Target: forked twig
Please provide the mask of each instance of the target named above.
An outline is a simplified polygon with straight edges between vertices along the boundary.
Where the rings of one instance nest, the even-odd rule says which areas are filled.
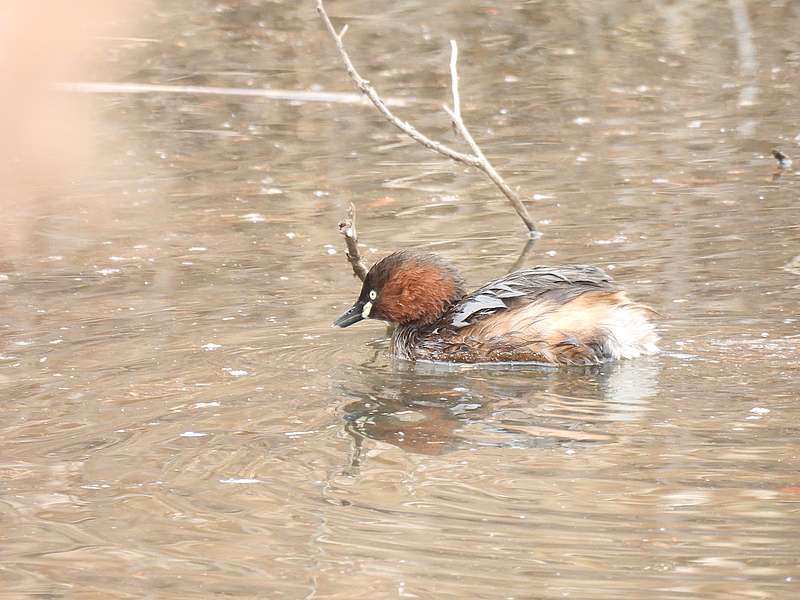
[[[457,56],[457,46],[455,41],[451,40],[451,53],[450,68],[452,84],[453,110],[444,105],[445,111],[450,115],[455,128],[468,144],[473,153],[462,153],[427,137],[410,124],[394,115],[372,86],[356,70],[343,44],[343,36],[346,30],[346,26],[337,34],[323,6],[323,0],[317,0],[317,10],[334,42],[348,74],[360,91],[366,95],[387,120],[410,137],[422,145],[453,160],[475,168],[483,172],[489,177],[508,199],[527,228],[531,237],[535,238],[540,236],[530,215],[518,196],[506,183],[480,149],[464,123],[461,114],[460,99],[458,89]]]
[[[354,273],[361,281],[365,280],[368,270],[362,261],[358,247],[358,235],[356,226],[355,207],[351,201],[348,212],[347,218],[339,223],[338,227],[339,231],[345,238],[347,248],[346,255],[348,261],[351,265]]]

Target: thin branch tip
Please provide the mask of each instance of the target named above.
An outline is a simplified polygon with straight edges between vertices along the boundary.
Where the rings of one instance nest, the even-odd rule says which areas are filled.
[[[338,231],[345,237],[346,251],[345,255],[353,270],[354,275],[358,277],[361,281],[365,280],[368,271],[361,258],[358,246],[358,235],[356,225],[356,213],[354,204],[350,202],[346,218],[338,223]]]
[[[448,109],[448,112],[453,120],[453,125],[454,129],[458,134],[458,129],[455,122],[455,119],[461,119],[460,93],[459,90],[459,78],[457,70],[458,48],[456,41],[451,39],[450,41],[451,51],[450,65],[451,83],[451,89],[453,105],[452,114]]]

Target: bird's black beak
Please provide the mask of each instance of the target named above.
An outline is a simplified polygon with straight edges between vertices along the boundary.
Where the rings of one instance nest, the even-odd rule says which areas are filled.
[[[364,307],[363,302],[357,301],[353,306],[333,322],[333,326],[337,326],[343,328],[347,327],[364,319],[363,312]]]

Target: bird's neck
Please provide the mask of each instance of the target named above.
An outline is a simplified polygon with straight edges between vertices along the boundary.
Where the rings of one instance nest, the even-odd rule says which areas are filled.
[[[391,353],[396,357],[408,360],[414,359],[414,351],[421,337],[424,326],[417,323],[410,323],[412,324],[397,325],[391,337]]]

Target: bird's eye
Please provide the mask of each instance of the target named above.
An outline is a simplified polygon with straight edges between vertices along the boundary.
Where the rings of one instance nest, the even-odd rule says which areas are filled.
[[[375,300],[377,297],[377,292],[373,290],[372,289],[369,293],[369,296],[370,300]]]

